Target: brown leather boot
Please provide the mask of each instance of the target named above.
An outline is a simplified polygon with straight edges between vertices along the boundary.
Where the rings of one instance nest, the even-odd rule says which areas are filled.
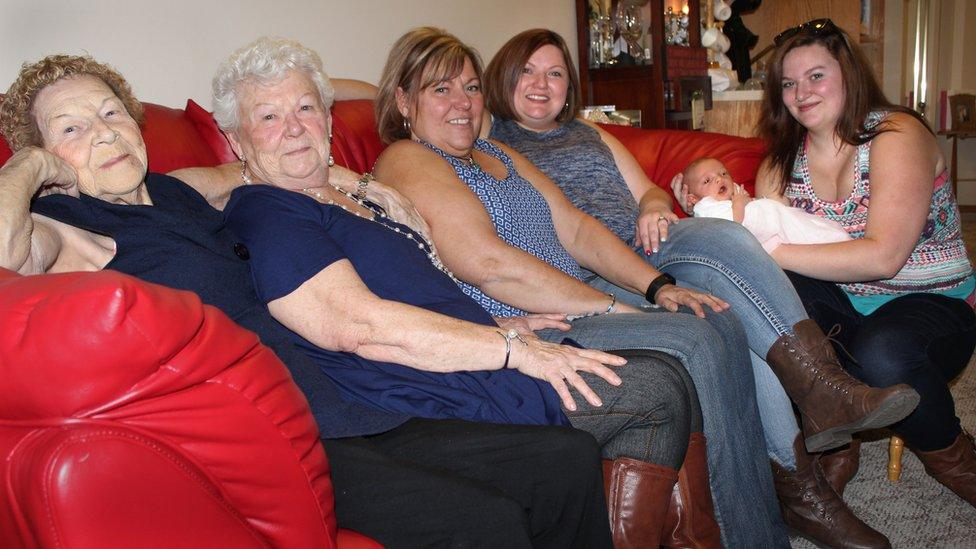
[[[853,378],[840,365],[830,341],[813,320],[806,319],[793,326],[795,336],[782,335],[767,352],[767,362],[781,382],[786,392],[800,410],[802,427],[807,451],[819,452],[845,444],[851,440],[851,434],[865,429],[882,427],[901,420],[914,410],[920,399],[918,393],[906,385],[900,384],[886,388],[872,388]]]
[[[722,549],[720,530],[714,516],[714,511],[710,489],[706,453],[706,441],[702,432],[696,432],[691,434],[685,459],[678,473],[678,480],[672,490],[670,503],[664,523],[663,537],[661,543],[662,547],[711,549]]]
[[[886,548],[891,546],[887,538],[860,520],[826,482],[812,456],[805,451],[799,435],[794,444],[797,465],[796,471],[792,472],[772,462],[774,482],[784,520],[791,529],[822,544],[837,548]]]
[[[618,458],[612,461],[603,460],[604,477],[613,543],[615,549],[656,548],[660,546],[664,521],[671,493],[679,473],[674,469],[630,458]]]
[[[976,453],[972,436],[963,431],[949,447],[941,450],[925,452],[912,450],[919,458],[923,464],[927,473],[976,508]]]
[[[855,437],[848,446],[820,454],[817,458],[818,464],[827,482],[838,495],[842,497],[847,484],[856,475],[859,465],[859,459],[861,442],[859,438]]]

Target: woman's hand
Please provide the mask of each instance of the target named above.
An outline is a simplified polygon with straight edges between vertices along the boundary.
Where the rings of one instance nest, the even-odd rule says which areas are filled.
[[[670,204],[666,205],[654,202],[647,205],[640,214],[636,222],[635,244],[643,249],[645,254],[656,253],[659,249],[659,243],[667,241],[670,223],[678,223],[678,216],[671,211]]]
[[[675,198],[679,205],[685,213],[693,214],[692,205],[688,203],[688,197],[689,191],[688,186],[683,183],[683,173],[678,173],[673,177],[670,185]]]
[[[656,304],[672,312],[676,312],[681,305],[691,308],[698,317],[705,318],[703,306],[707,306],[717,313],[729,309],[730,305],[721,299],[706,293],[669,284],[663,286],[654,296]]]
[[[14,172],[20,169],[33,170],[34,177],[27,179],[21,179],[26,183],[34,186],[30,194],[39,193],[39,197],[51,194],[65,194],[78,197],[77,172],[63,160],[51,153],[39,147],[29,146],[20,150],[12,156],[4,166],[4,171]]]
[[[391,219],[408,226],[422,235],[433,248],[434,244],[430,234],[430,229],[426,221],[421,215],[410,200],[396,190],[377,181],[373,180],[368,184],[366,198],[382,207]]]
[[[584,349],[551,343],[530,336],[521,342],[514,339],[511,343],[511,358],[516,367],[521,373],[550,383],[560,397],[564,407],[571,411],[577,410],[577,406],[569,390],[569,386],[574,387],[592,406],[602,406],[602,401],[577,372],[589,372],[602,378],[612,385],[620,385],[622,379],[607,366],[622,366],[627,363],[624,358],[599,351]]]
[[[562,331],[568,331],[571,327],[566,318],[565,314],[552,313],[550,314],[533,314],[517,317],[493,317],[498,326],[507,331],[514,330],[521,335],[534,335],[535,331],[546,329],[556,329]]]

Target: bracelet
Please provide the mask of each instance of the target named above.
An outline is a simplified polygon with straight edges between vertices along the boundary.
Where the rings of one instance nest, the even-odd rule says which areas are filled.
[[[357,190],[355,196],[359,201],[365,200],[366,196],[367,187],[370,181],[376,180],[371,173],[367,172],[358,180],[357,185]]]
[[[517,340],[527,347],[527,343],[516,330],[512,329],[507,332],[508,333],[497,330],[495,331],[505,339],[506,345],[505,358],[502,369],[507,369],[509,366],[511,351],[511,344],[512,340]]]
[[[573,321],[578,319],[604,315],[612,313],[615,308],[616,302],[616,296],[612,293],[605,294],[610,297],[611,301],[609,305],[605,311],[599,312],[600,311],[584,313],[576,315],[567,315],[566,318],[567,321]]]
[[[676,279],[671,275],[666,273],[662,273],[651,281],[645,292],[645,299],[650,303],[655,304],[655,297],[657,293],[663,286],[676,283]]]

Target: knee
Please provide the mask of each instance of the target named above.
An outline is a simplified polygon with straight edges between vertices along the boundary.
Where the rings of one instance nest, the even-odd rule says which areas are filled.
[[[886,329],[860,333],[850,340],[847,350],[855,360],[851,368],[852,372],[870,385],[885,386],[905,381],[911,377],[915,371],[926,366],[928,362],[924,342],[918,341],[914,334],[894,329]],[[839,353],[844,353],[845,349],[840,349]]]
[[[449,545],[469,547],[488,546],[504,547],[509,546],[523,546],[531,536],[531,527],[529,517],[519,502],[500,493],[483,493],[478,496],[475,504],[458,507],[449,533],[451,540]]]
[[[632,414],[650,423],[658,425],[669,424],[677,440],[685,441],[690,433],[690,425],[693,414],[692,406],[697,405],[697,399],[693,397],[693,390],[689,385],[682,365],[676,361],[662,360],[657,354],[639,354],[628,355],[628,368],[633,368],[635,373],[626,380],[628,390],[638,395],[638,409],[630,410]]]
[[[602,457],[602,450],[596,439],[588,432],[572,428],[567,428],[560,431],[560,435],[552,435],[547,439],[546,452],[554,457],[550,460],[541,460],[546,463],[546,467],[556,467],[563,468],[562,476],[579,478],[588,476],[595,471],[599,471]]]
[[[696,225],[696,236],[704,242],[712,242],[721,243],[720,248],[728,250],[737,254],[741,252],[767,255],[753,234],[741,224],[723,219],[709,218],[702,219],[703,223]]]

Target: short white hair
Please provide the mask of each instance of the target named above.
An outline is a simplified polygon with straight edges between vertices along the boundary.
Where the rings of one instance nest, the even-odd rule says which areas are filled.
[[[327,109],[331,108],[334,98],[334,90],[329,78],[323,68],[321,59],[317,53],[296,41],[274,37],[262,37],[236,51],[219,66],[212,83],[214,117],[219,127],[225,131],[236,131],[239,126],[238,108],[239,98],[239,85],[245,82],[255,81],[264,83],[281,81],[289,70],[301,71],[310,78],[318,90],[322,104]]]

